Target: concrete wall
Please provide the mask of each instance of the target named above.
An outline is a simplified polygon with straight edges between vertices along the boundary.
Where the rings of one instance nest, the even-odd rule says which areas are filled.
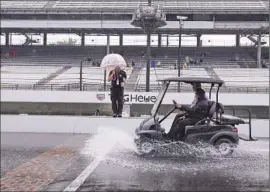
[[[92,115],[99,109],[102,115],[111,115],[112,112],[109,92],[90,92],[86,91],[82,92],[74,91],[44,91],[22,90],[19,91],[15,90],[1,90],[1,114],[32,114],[55,115]],[[228,94],[222,93],[219,100],[226,108],[231,107],[239,108],[239,107],[251,110],[253,118],[258,118],[263,119],[269,117],[269,94]],[[125,104],[130,105],[130,112],[131,116],[137,116],[141,114],[149,114],[158,94],[155,92],[127,92],[125,98]],[[159,114],[165,114],[173,107],[172,102],[173,99],[182,104],[190,104],[194,97],[194,93],[184,93],[167,93],[162,103]],[[244,118],[248,117],[246,112],[239,112],[235,115]]]
[[[76,91],[50,91],[16,90],[1,90],[1,102],[25,102],[48,103],[111,103],[110,96],[110,92],[102,92],[82,91],[84,92]],[[257,106],[269,106],[269,94],[262,94],[228,93],[219,93],[219,101],[224,105]],[[155,102],[159,92],[125,92],[125,103],[134,104],[152,104]],[[194,93],[189,93],[183,92],[179,93],[171,92],[167,92],[163,100],[162,104],[172,104],[172,100],[176,100],[178,103],[185,104],[189,104],[193,101],[194,97]],[[215,100],[214,94],[212,100]]]
[[[62,133],[96,133],[102,129],[106,129],[109,131],[113,131],[118,130],[126,132],[130,134],[134,134],[134,130],[140,123],[144,118],[123,118],[93,117],[71,116],[42,116],[20,115],[1,115],[1,132],[39,132]],[[252,126],[253,130],[252,132],[253,136],[258,137],[269,137],[269,120],[252,120]],[[169,118],[162,122],[162,126],[168,131],[170,129],[173,119],[174,115],[172,114]],[[238,128],[240,134],[248,134],[248,125],[239,125]]]
[[[94,115],[97,109],[101,110],[101,115],[112,115],[111,104],[101,103],[57,103],[23,102],[1,102],[1,114],[31,114],[54,115]],[[244,107],[240,106],[225,106],[226,113],[232,114],[232,111],[226,110],[232,107],[237,108],[238,107],[251,110],[253,118],[265,119],[269,117],[269,107],[265,106],[248,106]],[[131,104],[130,107],[130,115],[133,116],[146,115],[150,114],[151,109],[153,105],[151,104]],[[167,105],[162,105],[159,111],[159,114],[162,115],[166,114],[169,110],[173,108],[173,105]],[[248,113],[244,111],[236,111],[235,115],[244,118],[248,118]]]

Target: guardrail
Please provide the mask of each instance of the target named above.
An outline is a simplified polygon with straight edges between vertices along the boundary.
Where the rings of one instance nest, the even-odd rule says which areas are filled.
[[[47,84],[43,85],[31,84],[5,84],[1,83],[1,89],[14,90],[38,90],[59,91],[79,91],[80,89],[80,84],[78,83],[56,84]],[[225,86],[227,87],[221,87],[219,91],[225,93],[269,93],[269,87],[231,87]],[[104,84],[102,83],[97,84],[91,83],[83,83],[82,88],[83,91],[104,91]],[[133,91],[144,92],[145,90],[145,85],[142,85],[138,84],[137,86],[136,84],[136,90]],[[193,92],[192,88],[187,86],[182,86],[180,90],[180,91],[185,92]],[[150,89],[151,92],[155,92],[159,91],[160,87],[160,86],[156,85],[152,85],[151,84]],[[177,92],[177,85],[171,85],[169,90],[167,91],[172,92]],[[107,85],[105,91],[109,91],[111,85]],[[209,91],[210,87],[204,87],[205,91]],[[215,91],[214,87],[212,90]]]

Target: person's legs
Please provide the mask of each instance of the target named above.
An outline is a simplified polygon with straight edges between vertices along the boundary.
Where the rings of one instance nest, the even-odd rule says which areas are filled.
[[[117,105],[117,90],[114,89],[116,88],[111,88],[111,98],[112,104],[113,116],[116,117],[118,108]]]
[[[180,118],[183,117],[184,114],[177,114],[174,119],[170,130],[167,134],[167,135],[169,138],[173,138],[177,130],[178,124],[180,120],[181,122]]]
[[[174,119],[172,124],[171,128],[175,126],[174,125],[178,122],[180,118],[184,116],[184,113],[180,113],[182,114],[177,114]]]
[[[170,138],[175,139],[180,138],[182,141],[185,135],[185,127],[188,125],[192,125],[196,124],[197,121],[193,120],[189,118],[188,118],[186,119],[185,119],[181,121],[180,121],[176,124],[172,130],[172,131],[169,136]]]
[[[118,117],[122,117],[122,113],[124,101],[124,88],[120,88],[119,90],[118,97],[118,113],[117,111]]]

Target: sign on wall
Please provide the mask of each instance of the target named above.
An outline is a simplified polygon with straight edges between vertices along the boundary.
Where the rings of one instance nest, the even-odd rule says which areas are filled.
[[[124,102],[127,103],[140,103],[151,104],[155,103],[158,94],[152,93],[148,94],[137,92],[139,93],[135,93],[129,92],[124,94]],[[101,93],[98,92],[94,94],[96,94],[96,98],[101,102],[107,101],[105,102],[110,102],[110,100],[111,94],[109,92],[105,92]]]
[[[110,92],[89,92],[85,91],[81,92],[77,91],[45,91],[23,90],[1,90],[1,102],[38,102],[63,103],[111,103]],[[237,93],[239,94],[231,93],[221,93],[219,96],[219,101],[224,105],[250,106],[269,106],[269,94],[250,94]],[[124,96],[125,103],[136,104],[152,104],[156,101],[158,94],[157,92],[126,92]],[[172,92],[166,94],[163,100],[163,104],[172,104],[172,100],[176,100],[179,104],[189,104],[193,101],[194,97],[194,93],[170,93]],[[212,100],[215,100],[215,96],[213,93]]]

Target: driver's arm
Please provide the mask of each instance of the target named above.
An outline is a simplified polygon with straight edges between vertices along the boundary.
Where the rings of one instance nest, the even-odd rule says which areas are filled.
[[[180,110],[187,111],[185,112],[190,113],[194,112],[195,107],[193,108],[190,107],[190,105],[181,105]]]
[[[180,109],[185,111],[190,114],[199,115],[205,116],[205,111],[209,110],[208,109],[208,103],[206,102],[201,102],[195,105],[195,106],[191,108],[190,106],[186,105],[181,105],[181,108]]]

